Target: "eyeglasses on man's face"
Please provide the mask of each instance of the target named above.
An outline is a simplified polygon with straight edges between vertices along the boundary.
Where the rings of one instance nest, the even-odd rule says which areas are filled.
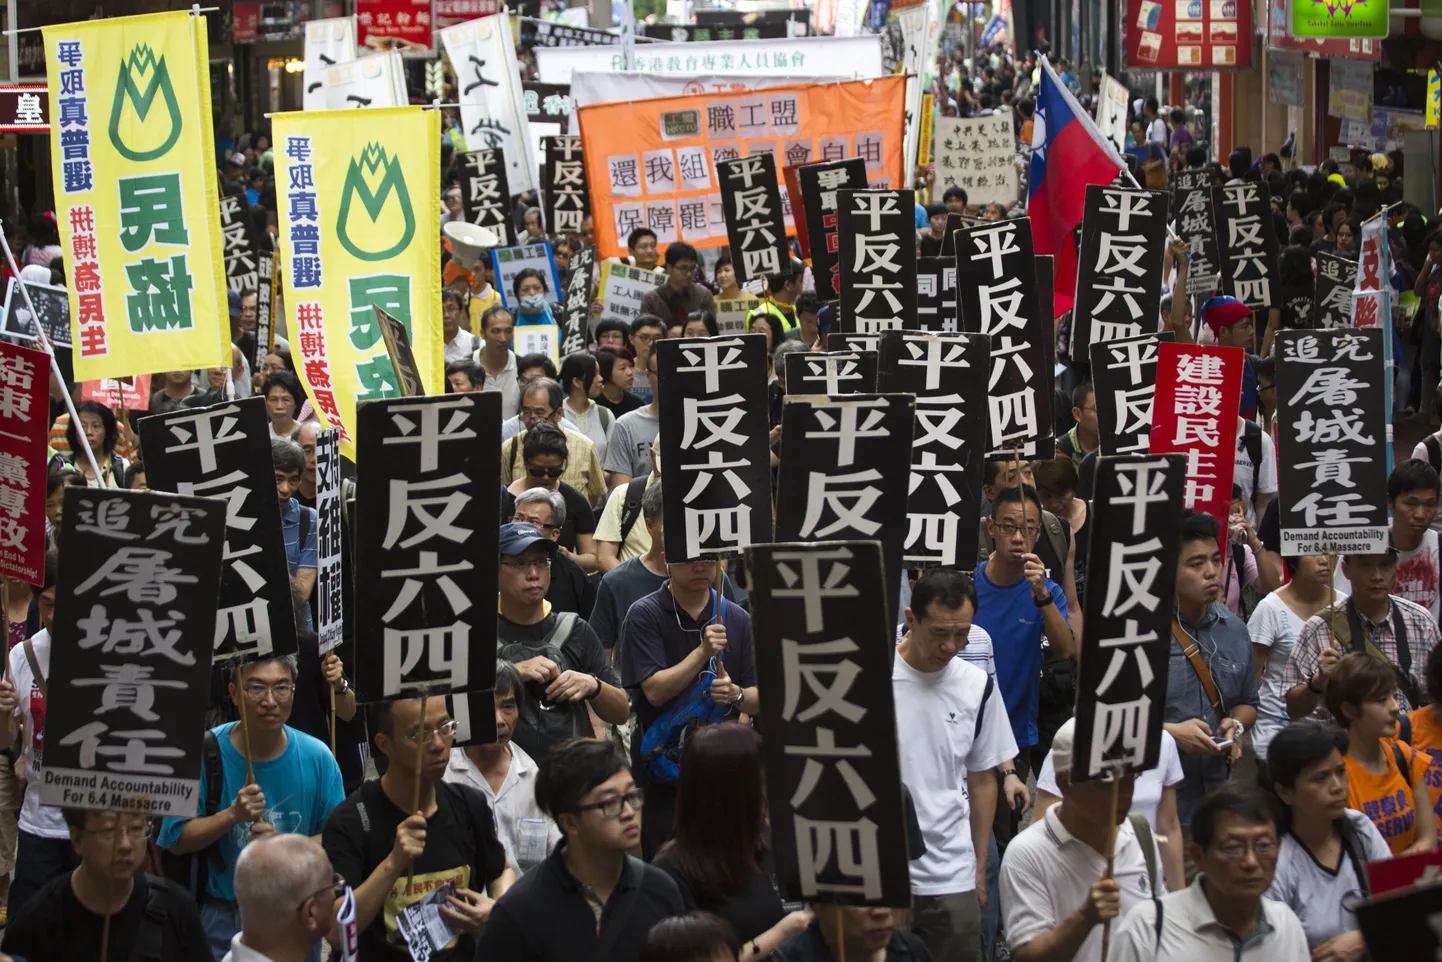
[[[540,573],[547,571],[550,566],[550,558],[535,558],[531,559],[504,559],[500,561],[500,566],[518,572],[533,571]]]
[[[278,701],[288,701],[293,695],[296,685],[291,681],[284,681],[269,685],[256,681],[249,681],[242,688],[247,698],[256,701],[262,701],[268,693]]]
[[[427,742],[438,738],[443,741],[447,741],[453,738],[459,724],[454,720],[449,720],[438,725],[424,730]],[[403,740],[412,745],[420,744],[420,731],[410,731],[400,736]]]
[[[307,903],[313,899],[329,894],[334,901],[345,897],[348,885],[344,878],[337,872],[333,872],[333,877],[331,883],[325,886],[318,888],[304,899],[296,908],[297,913],[301,912]]]
[[[600,802],[578,806],[577,812],[599,811],[603,817],[611,819],[618,818],[622,814],[624,805],[630,805],[633,811],[639,812],[644,804],[643,789],[635,788],[630,792],[612,797]]]

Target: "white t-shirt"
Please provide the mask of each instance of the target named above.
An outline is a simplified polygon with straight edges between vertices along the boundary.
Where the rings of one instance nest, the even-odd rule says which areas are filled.
[[[1411,458],[1426,462],[1430,464],[1431,460],[1425,442],[1420,442],[1414,447]],[[1430,528],[1434,531],[1442,532],[1442,511],[1439,511],[1435,517]],[[1431,436],[1436,438],[1442,443],[1442,431],[1434,432]]]
[[[1059,806],[1050,807],[1044,816],[1015,837],[1006,849],[1000,872],[1000,909],[1008,943],[1016,949],[1057,927],[1087,899],[1091,886],[1106,875],[1105,856],[1069,833],[1059,819]],[[1124,820],[1118,828],[1115,846],[1114,876],[1120,887],[1122,913],[1165,892],[1159,851],[1153,856],[1157,867],[1157,893],[1153,892],[1142,848],[1129,820]],[[1100,962],[1103,926],[1095,926],[1072,958],[1076,962]]]
[[[1265,894],[1269,898],[1288,905],[1300,920],[1310,948],[1314,949],[1335,936],[1357,930],[1358,924],[1352,908],[1362,894],[1362,888],[1351,859],[1343,847],[1337,869],[1334,873],[1321,866],[1307,849],[1291,834],[1282,837],[1273,883]],[[1348,809],[1345,814],[1361,844],[1362,863],[1392,858],[1389,845],[1366,814]]]
[[[1439,535],[1437,531],[1428,529],[1417,548],[1398,552],[1398,565],[1392,595],[1412,602],[1428,610],[1435,622],[1442,614],[1442,601],[1439,597]],[[1344,563],[1338,563],[1334,577],[1334,585],[1338,591],[1350,591],[1351,585],[1344,573]]]
[[[1261,598],[1248,623],[1252,643],[1270,648],[1260,687],[1260,698],[1256,722],[1252,732],[1253,747],[1258,757],[1265,761],[1268,744],[1289,722],[1282,676],[1304,623],[1275,592]],[[1340,589],[1337,593],[1337,603],[1344,602],[1347,596]]]
[[[20,831],[44,838],[69,838],[69,830],[60,807],[40,806],[39,797],[45,733],[46,700],[34,680],[23,646],[17,644],[9,651],[10,671],[19,702],[12,716],[24,726],[24,751],[26,778],[29,789],[25,794],[18,822]],[[50,671],[50,637],[47,629],[42,629],[30,639],[36,660],[42,674],[48,675]]]
[[[1161,741],[1159,763],[1155,768],[1142,772],[1134,778],[1132,798],[1129,813],[1143,815],[1155,832],[1157,828],[1157,814],[1165,787],[1175,786],[1185,780],[1174,736],[1163,730]],[[1036,778],[1036,789],[1060,797],[1051,753],[1049,751]]]
[[[1147,138],[1149,142],[1158,143],[1165,151],[1169,142],[1169,136],[1165,122],[1160,117],[1156,117],[1148,126],[1147,133]]]
[[[481,364],[486,376],[483,391],[500,393],[502,398],[502,417],[503,421],[516,416],[519,410],[520,399],[518,389],[518,378],[517,359],[513,351],[508,353],[506,365],[502,372],[494,375],[487,371],[481,361],[482,347],[473,353],[472,358],[476,363]]]
[[[976,865],[972,842],[965,774],[990,769],[1017,756],[1017,748],[1000,692],[994,684],[984,706],[981,701],[989,683],[985,671],[956,657],[937,672],[919,672],[907,664],[898,651],[894,656],[892,677],[897,727],[902,780],[911,791],[927,853],[909,863],[913,894],[930,896],[968,892],[976,888]]]
[[[1248,521],[1255,527],[1257,522],[1253,497],[1253,462],[1245,444],[1245,429],[1239,421],[1236,445],[1235,468],[1233,482],[1241,488]],[[1256,479],[1258,492],[1264,494],[1275,494],[1278,489],[1278,477],[1274,444],[1268,432],[1264,430],[1260,433],[1262,453],[1262,463]]]

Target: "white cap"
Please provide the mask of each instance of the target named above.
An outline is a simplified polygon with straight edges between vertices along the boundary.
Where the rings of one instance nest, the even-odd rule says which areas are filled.
[[[26,265],[20,269],[20,278],[24,283],[49,285],[51,281],[51,272],[49,268],[41,265]]]
[[[1074,744],[1075,717],[1066,720],[1053,736],[1051,748],[1051,757],[1054,771],[1058,773],[1070,771]]]

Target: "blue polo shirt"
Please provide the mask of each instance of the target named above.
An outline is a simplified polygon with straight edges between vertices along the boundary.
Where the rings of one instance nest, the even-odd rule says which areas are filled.
[[[985,629],[992,637],[997,683],[1003,697],[1018,748],[1036,745],[1039,738],[1037,724],[1044,621],[1044,610],[1037,607],[1032,597],[1030,585],[1025,578],[1010,586],[997,586],[986,575],[986,562],[982,561],[974,573],[979,605],[973,623]],[[1068,612],[1064,590],[1048,578],[1046,584],[1063,619]]]

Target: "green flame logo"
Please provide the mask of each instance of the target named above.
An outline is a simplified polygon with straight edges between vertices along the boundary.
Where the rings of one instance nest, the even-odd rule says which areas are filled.
[[[404,176],[398,158],[393,158],[377,143],[369,143],[358,158],[351,158],[347,171],[336,224],[337,237],[343,248],[356,258],[368,261],[383,261],[402,253],[413,239],[416,223]],[[395,243],[378,250],[357,241],[365,236],[383,244],[388,238],[399,238]],[[352,224],[352,205],[358,197],[364,218],[358,210]]]
[[[138,44],[121,64],[108,127],[109,138],[117,151],[128,160],[139,162],[151,161],[163,156],[173,147],[181,135],[183,124],[179,107],[164,56],[158,58],[148,44]],[[166,126],[159,120],[147,123],[158,93],[166,106]],[[124,117],[125,137],[121,132]]]

